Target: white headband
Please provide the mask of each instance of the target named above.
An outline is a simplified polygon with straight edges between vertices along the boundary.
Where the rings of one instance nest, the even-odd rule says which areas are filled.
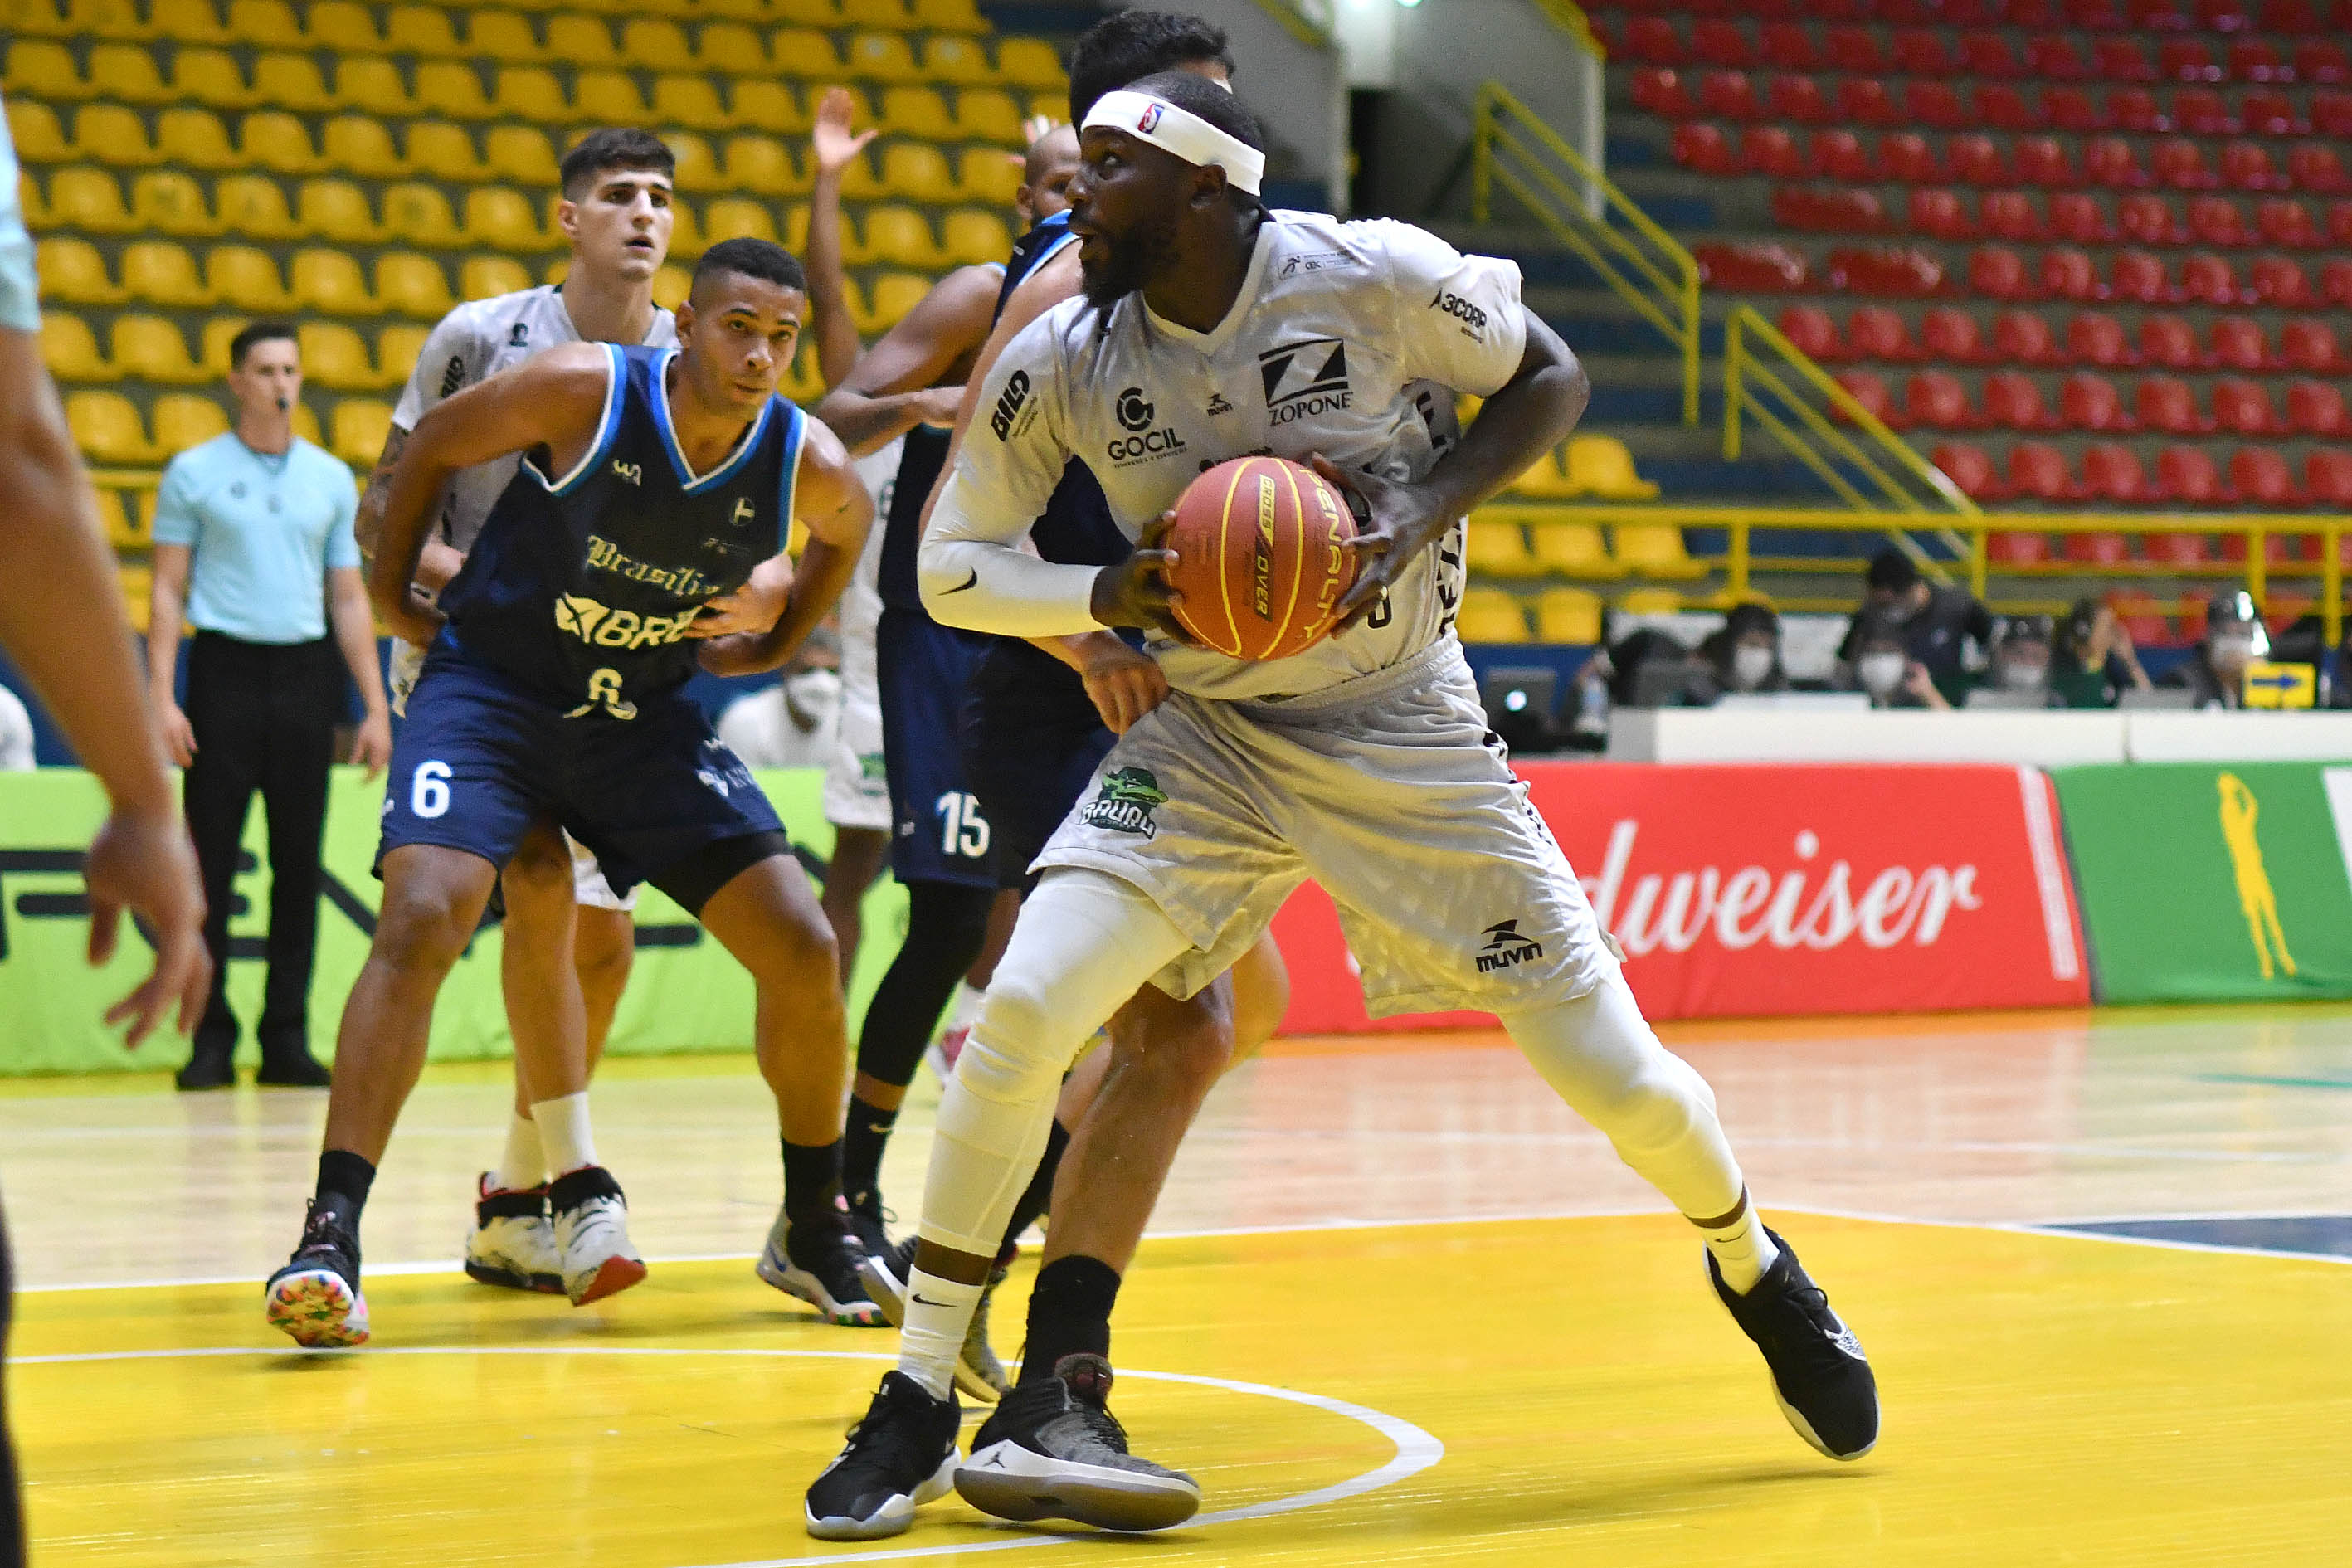
[[[1105,94],[1087,113],[1080,130],[1100,127],[1115,130],[1153,144],[1192,165],[1222,167],[1231,185],[1251,195],[1259,195],[1265,163],[1265,153],[1179,106],[1148,93],[1123,90]]]

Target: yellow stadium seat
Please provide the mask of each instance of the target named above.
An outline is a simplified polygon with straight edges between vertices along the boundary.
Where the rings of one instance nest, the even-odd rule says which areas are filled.
[[[704,131],[724,130],[737,122],[721,100],[711,79],[700,75],[661,75],[655,79],[652,101],[652,119],[657,123]]]
[[[580,121],[619,125],[636,124],[649,118],[651,110],[634,78],[620,70],[583,69],[575,77],[572,104],[573,117]]]
[[[998,77],[976,38],[965,36],[947,35],[932,37],[926,43],[923,58],[924,69],[931,79],[968,87],[982,86],[994,82]]]
[[[304,112],[324,112],[345,107],[344,100],[330,89],[318,64],[310,56],[279,52],[259,54],[255,62],[253,79],[255,101]]]
[[[467,258],[459,269],[459,291],[465,300],[475,300],[523,290],[532,286],[530,275],[526,268],[506,257],[482,255]]]
[[[813,81],[830,81],[850,70],[827,35],[810,29],[786,27],[771,32],[769,54],[778,72]]]
[[[470,13],[467,33],[468,54],[506,63],[536,61],[543,57],[542,47],[528,18],[511,11],[477,10]]]
[[[843,25],[837,0],[771,0],[771,7],[775,17],[780,21],[802,27],[830,29]]]
[[[813,124],[809,111],[788,83],[777,78],[739,78],[732,89],[732,109],[737,122],[766,132],[795,135],[807,133]]]
[[[382,455],[391,426],[393,405],[373,399],[346,397],[337,402],[331,415],[328,449],[363,476],[372,471]]]
[[[409,172],[409,165],[394,144],[389,128],[374,117],[342,115],[327,121],[321,138],[322,165],[338,172],[374,179],[397,179]]]
[[[148,439],[137,408],[119,392],[79,391],[67,395],[65,402],[68,428],[84,455],[94,465],[117,467],[138,466],[151,462],[156,455]]]
[[[215,185],[216,216],[224,232],[263,240],[290,240],[306,237],[308,231],[296,222],[288,206],[283,189],[275,180],[254,174],[225,174]]]
[[[102,305],[121,303],[127,292],[114,283],[101,253],[88,241],[68,237],[44,237],[36,247],[37,281],[41,297],[49,302],[70,305]]]
[[[173,94],[165,83],[153,55],[143,46],[123,43],[105,43],[93,46],[89,58],[88,79],[91,96],[110,101],[156,105],[172,100]]]
[[[162,155],[150,144],[144,124],[135,110],[116,103],[92,103],[82,106],[75,115],[76,156],[117,167],[144,167],[164,161]]]
[[[355,258],[346,250],[310,247],[294,253],[289,270],[290,288],[298,306],[339,316],[372,316],[378,313],[378,304]]]
[[[787,400],[805,406],[813,405],[825,395],[826,390],[814,351],[804,347],[795,357],[780,382],[779,390]],[[801,342],[805,345],[809,341],[804,333]]]
[[[1654,499],[1660,487],[1638,477],[1630,450],[1616,437],[1605,436],[1578,436],[1569,442],[1566,456],[1566,476],[1572,493],[1615,500],[1640,500]]]
[[[292,303],[275,258],[257,247],[240,245],[226,245],[214,247],[206,258],[205,273],[207,284],[218,304],[238,310],[258,314],[276,313],[289,309]]]
[[[1468,525],[1465,564],[1469,572],[1477,575],[1520,578],[1539,574],[1541,571],[1528,544],[1525,530],[1514,521],[1474,514]]]
[[[212,0],[149,0],[149,26],[153,35],[185,44],[216,44],[228,41],[229,36]]]
[[[224,49],[206,47],[179,48],[173,56],[172,82],[178,96],[215,110],[247,108],[259,100],[234,58]]]
[[[559,163],[547,133],[534,126],[503,125],[492,127],[487,133],[481,167],[465,179],[492,178],[520,184],[552,187],[559,178]]]
[[[796,202],[784,208],[784,222],[782,244],[796,256],[805,254],[810,225],[810,207],[805,202]]]
[[[200,332],[201,361],[215,379],[225,376],[229,370],[229,348],[236,335],[251,322],[251,317],[241,315],[229,317],[215,317],[205,323]]]
[[[934,32],[981,33],[988,30],[989,25],[971,0],[915,0],[913,10],[916,26]]]
[[[515,191],[502,187],[481,187],[467,193],[465,202],[463,234],[465,243],[493,248],[533,252],[551,248],[551,238],[541,227],[530,201]]]
[[[702,216],[703,244],[706,248],[730,238],[749,237],[775,241],[777,237],[772,207],[759,202],[737,198],[721,198],[707,204]]]
[[[1561,500],[1576,495],[1559,464],[1559,448],[1547,449],[1537,461],[1512,481],[1508,489],[1513,494],[1539,500]]]
[[[378,335],[377,362],[381,371],[380,384],[389,387],[403,386],[411,374],[433,329],[416,324],[387,327]]]
[[[1529,640],[1527,619],[1521,603],[1505,590],[1474,587],[1465,591],[1456,617],[1456,633],[1465,643],[1519,644]]]
[[[374,243],[383,235],[365,195],[353,182],[332,178],[305,180],[299,188],[297,213],[307,237],[317,237],[345,244]]]
[[[239,130],[247,163],[277,174],[298,176],[320,172],[331,166],[315,150],[304,121],[289,112],[271,110],[247,113]]]
[[[1620,565],[1632,573],[1653,577],[1695,578],[1703,575],[1706,568],[1688,557],[1680,528],[1671,525],[1620,525],[1614,529],[1615,556]]]
[[[883,152],[879,184],[882,193],[897,199],[940,205],[952,204],[961,198],[958,184],[950,173],[946,156],[940,149],[929,143],[902,142],[889,145]]]
[[[470,183],[486,177],[485,161],[466,127],[441,121],[423,121],[413,123],[408,129],[407,161],[416,174],[445,181]],[[541,153],[546,152],[545,135],[530,127],[499,127],[491,135],[509,131],[538,137]]]
[[[383,233],[389,241],[422,247],[446,247],[463,243],[467,231],[461,228],[451,211],[446,196],[436,186],[416,181],[388,185],[383,194]]]
[[[802,174],[790,149],[781,141],[763,135],[741,134],[730,138],[724,147],[724,180],[730,187],[764,197],[799,194],[808,189],[809,182]]]
[[[958,93],[955,109],[955,130],[958,139],[986,142],[1026,149],[1021,108],[1010,94],[992,89],[968,88]]]
[[[122,282],[126,290],[136,300],[168,309],[207,309],[214,301],[213,292],[202,282],[194,256],[183,246],[168,241],[140,241],[125,247],[121,258]]]
[[[23,163],[47,163],[68,161],[76,155],[56,110],[47,104],[17,100],[5,104],[6,120],[18,159]]]
[[[740,22],[711,22],[700,28],[696,43],[694,68],[734,76],[762,74],[772,69],[763,38],[756,29]]]
[[[673,174],[674,184],[677,190],[699,194],[730,188],[717,158],[706,138],[690,132],[671,132],[663,137],[676,160]]]
[[[192,176],[174,171],[152,171],[139,175],[132,183],[131,210],[142,230],[181,237],[211,237],[223,232],[223,225],[206,203],[201,187]]]
[[[634,68],[663,72],[685,72],[699,68],[683,26],[668,19],[638,18],[624,22],[621,32],[621,55]]]
[[[877,205],[866,209],[862,237],[855,246],[845,245],[845,258],[853,265],[881,263],[908,268],[937,268],[940,263],[940,248],[926,218],[911,207],[894,205]]]
[[[492,118],[497,110],[484,90],[480,74],[471,62],[448,59],[429,59],[418,64],[415,78],[415,96],[420,110],[469,120]]]
[[[548,59],[585,67],[610,67],[617,58],[610,27],[602,18],[566,12],[549,18],[543,52]]]
[[[932,280],[927,276],[890,271],[880,276],[874,284],[870,311],[861,317],[854,293],[851,300],[853,320],[863,335],[885,331],[905,317],[929,293]]]
[[[163,460],[218,437],[230,429],[230,420],[222,405],[212,396],[182,393],[165,395],[156,399],[152,410],[155,452]],[[298,404],[296,425],[299,429],[299,407]]]
[[[1069,113],[1068,89],[1066,85],[1058,89],[1032,92],[1027,96],[1024,120],[1042,120],[1058,123],[1066,122]]]
[[[305,379],[329,390],[372,390],[382,384],[363,341],[354,330],[340,323],[304,321],[298,327],[298,340]]]
[[[1066,93],[1067,81],[1059,59],[1051,46],[1039,39],[1028,37],[1006,37],[1000,41],[996,63],[998,73],[1006,83],[1024,88],[1055,89]]]
[[[44,313],[40,329],[40,344],[43,360],[51,375],[60,381],[78,383],[109,382],[120,379],[120,372],[108,363],[87,321],[69,311],[53,309]]]
[[[68,0],[65,8],[65,26],[68,32],[111,39],[142,39],[154,36],[151,28],[141,19],[131,0]]]
[[[947,213],[942,227],[943,247],[947,259],[960,265],[984,265],[1004,262],[1013,239],[1006,222],[992,211],[961,206]]]
[[[386,118],[405,118],[417,112],[419,106],[394,62],[385,58],[344,57],[338,60],[336,84],[339,108]]]
[[[950,141],[956,137],[955,123],[940,93],[928,87],[891,87],[881,95],[879,127],[884,133],[929,141]]]
[[[503,67],[496,72],[492,102],[499,114],[535,123],[562,123],[571,119],[571,108],[553,73],[542,67]]]
[[[411,5],[394,6],[386,16],[385,37],[393,52],[453,58],[474,52],[459,40],[449,11],[440,6]],[[314,6],[312,15],[315,22],[318,7]]]
[[[842,178],[842,195],[852,202],[874,201],[897,193],[887,192],[876,165],[871,147],[850,161],[845,168]]]
[[[770,15],[769,0],[705,0],[698,9],[709,16],[748,21],[763,20]],[[793,16],[793,9],[790,0],[780,0],[774,10],[778,17]]]
[[[112,174],[94,167],[70,166],[54,171],[48,181],[47,205],[49,223],[55,226],[101,234],[133,233],[141,226],[124,204],[122,191]]]
[[[1585,578],[1616,577],[1622,574],[1622,567],[1611,558],[1597,524],[1537,521],[1531,526],[1536,555],[1543,569],[1551,574]]]
[[[291,5],[285,0],[226,0],[227,32],[237,42],[289,49],[307,40]],[[375,37],[372,20],[366,28],[372,38]]]
[[[106,489],[96,491],[99,516],[110,546],[118,550],[150,548],[152,538],[138,527],[139,510],[134,506],[127,506],[125,493],[117,489]]]
[[[911,30],[917,25],[903,0],[838,0],[841,24],[847,26],[898,32]]]
[[[77,68],[69,49],[61,42],[19,38],[10,45],[5,74],[0,76],[0,89],[8,97],[34,97],[53,100],[93,97],[97,90]]]
[[[179,327],[163,317],[142,314],[125,314],[116,319],[111,331],[111,359],[118,371],[125,377],[166,384],[191,385],[211,379],[204,367],[190,357],[187,343]]]
[[[918,62],[906,37],[898,33],[869,32],[854,35],[847,50],[847,68],[853,76],[883,82],[912,82],[925,79],[924,67]]]
[[[341,53],[374,54],[385,52],[388,41],[367,7],[354,0],[315,0],[310,6],[305,37],[310,44]],[[413,46],[394,45],[395,52],[417,52]]]
[[[1550,643],[1590,645],[1601,641],[1601,603],[1598,595],[1588,589],[1554,587],[1544,590],[1537,601],[1537,639]]]
[[[1022,174],[1021,164],[1000,149],[989,147],[968,147],[960,154],[960,180],[945,199],[999,208],[1010,207],[1020,187]]]
[[[1680,613],[1685,606],[1683,596],[1674,589],[1644,588],[1629,591],[1621,596],[1616,605],[1618,612],[1628,615],[1669,615]]]
[[[673,204],[673,226],[668,254],[673,258],[690,260],[699,255],[704,247],[697,214],[692,204],[679,199]]]
[[[674,310],[687,297],[690,289],[691,275],[685,268],[666,264],[657,270],[651,290],[655,303],[661,308]]]
[[[164,109],[157,119],[156,143],[160,155],[167,162],[182,167],[213,172],[244,167],[245,158],[235,147],[224,120],[209,110],[191,106]]]

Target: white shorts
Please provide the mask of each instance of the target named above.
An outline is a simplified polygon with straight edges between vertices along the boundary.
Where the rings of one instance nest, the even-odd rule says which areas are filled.
[[[1458,643],[1450,635],[1400,665],[1298,698],[1236,702],[1174,694],[1120,738],[1035,865],[1097,868],[1139,886],[1195,945],[1154,981],[1175,996],[1190,996],[1226,970],[1257,938],[1300,882],[1311,877],[1333,898],[1373,1016],[1460,1008],[1516,1015],[1573,999],[1593,989],[1613,965],[1580,885],[1491,732]]]
[[[614,894],[593,854],[567,834],[566,840],[571,851],[574,880],[575,902],[581,906],[634,914],[637,905],[638,889],[634,887],[626,896]]]
[[[871,661],[866,663],[864,682],[850,680],[855,666],[845,658],[843,689],[836,742],[827,763],[822,803],[825,820],[835,827],[888,832],[892,819],[884,754],[880,706]]]

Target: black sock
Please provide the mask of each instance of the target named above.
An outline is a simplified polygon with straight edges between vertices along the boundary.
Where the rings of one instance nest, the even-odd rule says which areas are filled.
[[[842,1145],[841,1185],[853,1208],[877,1206],[878,1167],[899,1111],[881,1109],[854,1095],[848,1105],[845,1137]]]
[[[1048,1211],[1059,1162],[1069,1142],[1069,1134],[1057,1119],[1051,1125],[1047,1145],[1031,1183],[1018,1199],[1000,1248],[999,1262],[1007,1260],[1015,1248],[1017,1239],[1031,1225]]]
[[[837,1140],[824,1145],[805,1146],[782,1142],[782,1152],[784,1169],[784,1208],[788,1218],[797,1222],[835,1212],[835,1204],[840,1194],[842,1143]]]
[[[340,1150],[325,1150],[320,1157],[314,1204],[320,1209],[331,1208],[340,1213],[355,1230],[376,1173],[376,1167],[358,1154]]]
[[[1075,1256],[1056,1259],[1040,1270],[1029,1303],[1025,1347],[1023,1355],[1020,1381],[1024,1384],[1050,1377],[1061,1359],[1076,1352],[1108,1356],[1110,1340],[1109,1319],[1120,1284],[1120,1275],[1104,1263],[1089,1257]]]

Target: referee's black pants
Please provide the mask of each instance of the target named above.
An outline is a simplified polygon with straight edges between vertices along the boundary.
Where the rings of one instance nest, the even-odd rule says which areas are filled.
[[[184,779],[184,805],[201,868],[208,908],[204,935],[215,967],[211,995],[194,1043],[198,1053],[233,1054],[239,1026],[226,1000],[234,880],[251,799],[259,791],[268,824],[270,900],[264,1008],[256,1031],[265,1061],[308,1052],[307,1018],[318,921],[321,848],[333,731],[343,697],[342,665],[331,637],[295,645],[264,645],[200,630],[191,641],[185,708],[197,749]]]

